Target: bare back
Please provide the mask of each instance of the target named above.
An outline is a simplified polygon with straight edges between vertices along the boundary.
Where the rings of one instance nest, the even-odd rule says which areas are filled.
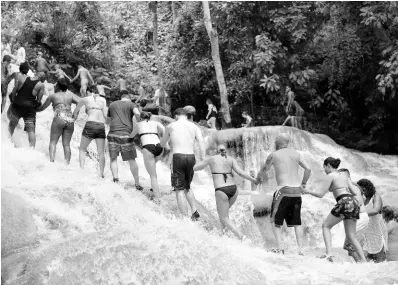
[[[160,143],[160,139],[159,138],[161,134],[159,132],[160,123],[159,123],[155,121],[142,121],[137,124],[137,133],[140,134],[146,134],[142,136],[141,137],[141,142],[143,146],[150,144],[156,144]]]
[[[335,173],[330,173],[329,176],[332,180],[329,191],[332,192],[335,198],[343,194],[350,194],[349,187],[349,181],[347,177],[337,172],[333,172]]]
[[[89,80],[89,76],[88,75],[89,71],[86,68],[82,67],[81,67],[79,71],[80,71],[80,78],[83,82],[83,80],[87,80],[87,81]]]
[[[44,58],[40,57],[36,59],[37,65],[37,70],[40,71],[47,71],[49,70],[47,61]]]
[[[217,188],[228,186],[236,184],[233,175],[232,175],[228,173],[232,173],[233,167],[233,158],[229,157],[224,157],[220,155],[216,155],[208,159],[210,160],[208,162],[212,173],[220,173],[218,174],[212,175],[213,179],[214,187]],[[221,173],[225,173],[227,175],[222,175]]]
[[[274,152],[272,155],[272,163],[275,169],[276,179],[278,186],[287,186],[296,187],[301,185],[301,178],[299,177],[300,155],[297,151],[289,148],[284,148]]]
[[[121,78],[118,80],[117,80],[116,84],[116,88],[120,90],[118,91],[126,90],[126,80],[125,80]]]
[[[190,154],[194,154],[194,145],[198,128],[195,124],[187,120],[179,120],[172,123],[168,127],[170,134],[170,139],[173,153]]]
[[[73,101],[73,93],[69,92],[71,91],[67,91],[65,92],[58,92],[52,95],[52,102],[53,108],[58,105],[62,103],[65,107],[66,106],[70,107]]]
[[[90,96],[83,99],[82,99],[88,116],[87,121],[92,121],[101,123],[105,123],[105,111],[106,103],[105,99],[99,96]]]

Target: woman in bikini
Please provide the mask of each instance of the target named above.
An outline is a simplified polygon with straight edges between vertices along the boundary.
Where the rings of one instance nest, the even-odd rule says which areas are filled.
[[[104,175],[105,158],[104,155],[105,140],[106,136],[105,134],[106,110],[106,102],[105,98],[101,97],[97,94],[94,93],[95,86],[89,86],[87,89],[88,96],[81,99],[79,103],[75,109],[73,113],[73,118],[76,119],[81,108],[81,107],[85,106],[86,112],[88,116],[85,126],[82,133],[81,142],[79,149],[79,155],[80,167],[84,168],[85,163],[86,151],[88,146],[94,138],[97,146],[97,152],[99,159],[100,175],[103,179]]]
[[[315,192],[303,189],[303,194],[309,194],[316,197],[321,198],[329,191],[333,193],[337,203],[333,208],[323,223],[322,227],[326,250],[326,255],[321,256],[320,258],[326,258],[328,261],[333,262],[332,249],[332,242],[331,229],[343,220],[346,236],[360,258],[362,262],[367,262],[361,246],[355,235],[356,231],[356,223],[359,218],[360,208],[358,201],[354,198],[355,190],[351,182],[347,176],[339,174],[337,170],[340,163],[340,159],[335,159],[329,156],[324,162],[324,169],[327,176],[322,180],[319,191]]]
[[[214,129],[216,129],[216,125],[217,109],[213,104],[211,100],[209,99],[207,99],[206,103],[208,106],[208,113],[206,117],[208,127]]]
[[[160,194],[159,189],[158,181],[157,180],[156,163],[159,159],[164,149],[160,145],[160,138],[164,133],[165,128],[158,122],[150,120],[153,113],[143,111],[140,115],[142,121],[138,123],[131,136],[133,137],[138,134],[140,138],[143,150],[142,152],[144,157],[144,163],[147,171],[150,176],[151,182],[152,191],[154,192],[155,202],[159,203]]]
[[[233,232],[240,240],[244,237],[232,223],[229,218],[229,210],[236,200],[238,195],[238,191],[232,171],[233,170],[239,175],[244,178],[258,184],[258,181],[242,170],[234,158],[227,156],[227,151],[225,145],[219,145],[217,149],[218,154],[208,158],[201,162],[197,163],[194,167],[194,171],[200,170],[209,165],[213,176],[213,181],[215,189],[215,193],[217,209],[223,231],[226,227]]]
[[[36,112],[40,112],[44,110],[52,103],[53,108],[54,112],[54,118],[51,127],[50,141],[49,148],[50,161],[54,162],[55,159],[56,147],[60,137],[62,136],[62,142],[64,150],[65,162],[69,165],[71,157],[71,152],[70,143],[74,130],[74,120],[72,117],[71,104],[79,104],[80,98],[73,93],[67,90],[68,88],[68,83],[65,78],[63,78],[57,81],[57,85],[60,90],[60,92],[48,96],[46,100],[42,106],[36,109]]]

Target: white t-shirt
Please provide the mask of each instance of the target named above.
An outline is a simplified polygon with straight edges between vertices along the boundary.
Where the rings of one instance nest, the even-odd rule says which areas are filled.
[[[156,98],[155,105],[158,106],[159,106],[160,93],[160,89],[157,89],[155,92],[155,94],[154,98]],[[168,95],[166,91],[164,91],[165,95],[165,97],[168,97]]]
[[[16,64],[20,64],[24,62],[25,62],[25,56],[26,58],[25,49],[22,47],[20,47],[17,52],[17,57]]]

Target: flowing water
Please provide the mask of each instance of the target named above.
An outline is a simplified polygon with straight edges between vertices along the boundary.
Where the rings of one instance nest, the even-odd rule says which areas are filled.
[[[83,123],[77,123],[72,141],[72,162],[67,166],[63,164],[62,145],[58,144],[56,163],[49,163],[48,146],[53,111],[49,108],[37,116],[37,142],[35,151],[28,147],[27,136],[19,126],[13,137],[14,145],[7,136],[7,117],[2,114],[2,183],[2,190],[16,195],[28,205],[37,228],[37,241],[33,246],[22,248],[9,253],[2,261],[2,272],[15,270],[19,266],[23,269],[14,274],[9,273],[7,284],[255,284],[398,284],[398,264],[393,262],[380,264],[354,264],[343,260],[333,264],[315,258],[314,253],[322,244],[320,225],[332,206],[334,201],[330,195],[322,200],[305,196],[303,200],[303,218],[309,242],[308,256],[298,256],[295,252],[292,232],[287,232],[287,253],[284,257],[267,252],[264,235],[271,237],[272,233],[258,228],[258,222],[252,217],[253,206],[248,195],[241,195],[231,211],[231,218],[250,239],[241,243],[230,234],[220,235],[215,206],[213,186],[208,172],[202,171],[195,174],[193,189],[203,215],[203,222],[195,223],[179,217],[174,195],[170,191],[170,170],[166,163],[158,163],[158,177],[164,202],[160,208],[149,200],[147,196],[134,190],[132,178],[128,166],[120,160],[119,176],[123,182],[119,185],[112,183],[108,157],[104,179],[98,179],[98,166],[94,160],[87,158],[85,170],[80,170],[78,163],[78,151]],[[373,180],[386,201],[397,204],[398,157],[394,156],[382,156],[351,151],[337,145],[327,137],[280,127],[263,127],[244,130],[232,130],[205,134],[209,152],[217,143],[226,142],[230,151],[247,170],[258,170],[273,146],[276,134],[283,132],[291,134],[293,146],[301,151],[314,170],[313,183],[321,174],[321,164],[326,155],[342,158],[342,167],[350,168],[354,180],[364,177]],[[149,188],[149,177],[145,170],[142,156],[139,152],[137,160],[140,168],[140,177],[143,187]],[[335,247],[341,247],[344,235],[341,226],[333,230]],[[264,193],[273,192],[272,171],[266,183],[257,190]],[[240,183],[241,189],[250,190],[250,184]],[[95,154],[95,142],[89,148],[89,152]]]

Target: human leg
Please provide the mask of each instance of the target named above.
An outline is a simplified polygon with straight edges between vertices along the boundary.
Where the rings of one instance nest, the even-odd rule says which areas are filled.
[[[346,236],[347,238],[354,248],[359,257],[360,257],[361,261],[366,262],[366,259],[361,246],[355,234],[356,232],[356,222],[358,222],[354,219],[345,219],[344,221],[344,225]]]
[[[331,214],[329,214],[323,223],[322,227],[323,235],[324,240],[326,249],[326,255],[329,256],[332,254],[332,242],[331,229],[337,224],[343,220],[340,218],[338,218]]]
[[[134,178],[136,186],[139,185],[140,185],[139,182],[139,169],[137,163],[135,159],[130,159],[132,160],[128,160],[130,168],[130,170]]]
[[[221,224],[223,229],[227,228],[233,232],[240,240],[243,236],[231,221],[230,222],[229,215],[230,203],[227,196],[224,192],[220,191],[216,191],[215,194],[216,198],[217,210]]]
[[[55,158],[56,148],[57,142],[58,144],[59,139],[63,133],[63,126],[56,117],[53,120],[51,127],[50,134],[49,153],[50,158],[50,162],[54,162]]]
[[[98,138],[96,139],[95,139],[97,147],[97,152],[99,157],[100,175],[102,177],[104,176],[105,158],[105,139],[103,138]]]
[[[151,182],[151,187],[155,195],[155,199],[159,199],[160,195],[159,191],[159,187],[157,179],[156,165],[156,161],[155,158],[152,153],[150,153],[147,149],[143,149],[144,163],[147,171],[150,176]]]
[[[193,192],[192,189],[190,190],[185,189],[184,191],[186,199],[187,200],[189,204],[191,209],[191,213],[195,213],[197,211],[196,204],[196,200]]]
[[[87,92],[86,94],[88,83],[89,82],[85,80],[81,80],[81,86],[80,91],[81,97],[86,97],[86,96]]]
[[[67,164],[69,164],[71,159],[71,151],[70,144],[71,140],[74,130],[74,125],[72,122],[71,124],[67,124],[69,125],[64,129],[62,137],[62,141],[64,152],[64,157]]]
[[[85,163],[86,151],[89,144],[91,143],[92,139],[88,138],[84,136],[82,136],[81,139],[81,141],[79,149],[79,157],[80,167],[83,168],[84,168]]]
[[[184,194],[184,190],[175,190],[176,194],[177,204],[181,214],[184,216],[188,216],[188,208],[186,206],[186,198]]]

